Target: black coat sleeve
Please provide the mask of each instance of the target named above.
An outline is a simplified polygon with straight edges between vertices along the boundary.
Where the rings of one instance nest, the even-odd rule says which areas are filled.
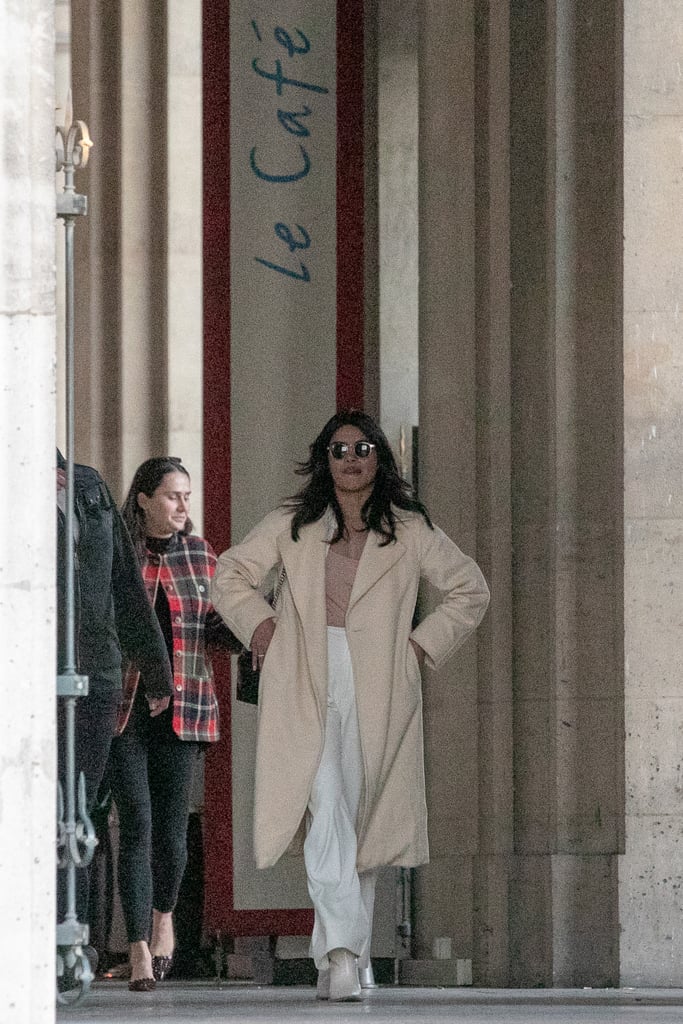
[[[112,584],[117,632],[124,657],[134,664],[144,678],[146,695],[156,697],[165,697],[173,694],[173,677],[165,641],[155,612],[149,601],[130,536],[121,515],[114,505],[114,545],[112,575]]]
[[[208,649],[218,649],[238,653],[242,651],[243,647],[241,643],[224,622],[218,612],[212,607],[205,618],[205,644]]]

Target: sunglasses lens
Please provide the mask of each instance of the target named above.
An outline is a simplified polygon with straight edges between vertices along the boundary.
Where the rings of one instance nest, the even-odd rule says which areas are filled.
[[[356,457],[361,458],[367,458],[372,452],[374,445],[366,441],[357,441],[353,447]],[[344,442],[333,442],[329,447],[330,452],[335,459],[341,460],[350,449],[350,445]]]

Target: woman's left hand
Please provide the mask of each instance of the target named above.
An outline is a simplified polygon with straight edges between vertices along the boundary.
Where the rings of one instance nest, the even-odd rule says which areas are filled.
[[[164,712],[169,707],[170,701],[170,695],[162,698],[157,698],[148,696],[147,699],[150,713],[150,717],[156,717]]]
[[[273,618],[268,618],[260,623],[254,631],[251,641],[252,663],[252,667],[255,671],[261,667],[274,633],[276,620]]]
[[[413,640],[411,638],[409,641],[415,653],[420,671],[424,670],[423,669],[425,657],[425,652],[423,648]]]

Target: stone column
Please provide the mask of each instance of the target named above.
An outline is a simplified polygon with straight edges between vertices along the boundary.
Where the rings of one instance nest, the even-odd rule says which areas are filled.
[[[88,124],[94,144],[88,167],[88,215],[75,234],[75,272],[78,298],[75,323],[76,455],[79,461],[96,466],[118,498],[122,484],[120,445],[121,424],[120,403],[121,376],[119,342],[121,313],[120,254],[120,233],[117,213],[120,206],[120,123],[120,4],[108,4],[103,0],[72,0],[72,75],[74,107]]]
[[[681,203],[680,144],[683,127],[683,85],[680,74],[680,55],[683,44],[683,5],[669,0],[628,0],[624,6],[624,501],[625,533],[624,588],[626,683],[626,852],[620,863],[621,979],[622,985],[683,986],[683,899],[681,857],[683,838],[682,738],[683,734],[683,633],[681,617],[683,586],[683,514],[681,426],[681,382],[683,358]]]
[[[56,428],[57,443],[61,450],[65,450],[65,405],[66,387],[65,364],[65,335],[64,284],[65,280],[63,236],[61,230],[57,238],[56,255],[57,345],[56,388],[57,410]],[[56,37],[55,76],[56,124],[63,124],[67,96],[71,83],[71,0],[55,0],[55,33]],[[58,181],[64,176],[59,174]]]
[[[590,0],[562,4],[514,2],[511,6],[512,427],[514,714],[514,857],[510,896],[510,980],[517,985],[615,985],[618,943],[616,857],[620,850],[623,814],[621,654],[620,377],[618,298],[620,291],[619,115],[616,106],[619,60],[617,4],[602,4],[599,16]]]
[[[121,363],[120,394],[122,489],[126,490],[139,463],[151,454],[163,454],[168,448],[168,351],[167,222],[168,198],[167,133],[167,2],[121,0],[121,93],[120,208],[110,212],[118,217],[120,236],[120,341]]]
[[[193,477],[193,522],[200,531],[203,517],[202,488],[202,287],[201,0],[110,4],[104,0],[73,0],[73,71],[75,106],[88,121],[95,146],[91,155],[88,222],[76,237],[77,277],[80,299],[76,333],[78,458],[99,467],[118,498],[122,498],[137,465],[147,456],[166,452],[181,457]]]
[[[442,672],[425,678],[425,735],[432,864],[416,871],[416,956],[431,957],[435,938],[450,937],[453,959],[472,958],[475,984],[505,985],[508,979],[508,873],[512,848],[511,527],[510,467],[509,106],[509,20],[507,3],[481,0],[471,4],[421,4],[420,71],[420,288],[419,295],[420,351],[420,492],[435,519],[469,553],[477,558],[493,590],[493,601],[479,633]]]
[[[138,463],[152,453],[159,454],[168,448],[167,275],[167,3],[72,0],[74,107],[88,123],[95,144],[91,155],[88,224],[76,237],[76,272],[80,302],[76,324],[76,388],[77,392],[76,453],[79,460],[96,465],[120,499]]]
[[[597,10],[591,0],[577,0],[570,4],[557,3],[555,16],[554,153],[554,361],[555,509],[554,708],[556,849],[552,860],[553,982],[556,986],[617,985],[619,934],[617,879],[618,854],[623,850],[623,826],[622,483],[621,405],[622,377],[620,296],[621,292],[621,112],[618,100],[621,76],[619,3],[605,2]]]
[[[203,517],[202,470],[202,342],[203,320],[202,265],[202,150],[200,145],[202,117],[202,61],[201,0],[168,0],[167,93],[167,158],[168,200],[166,215],[166,234],[168,241],[166,289],[168,303],[167,328],[168,368],[168,450],[171,455],[181,457],[192,477],[192,520],[196,530],[201,534]]]
[[[28,0],[21,4],[1,0],[0,64],[2,68],[3,159],[0,168],[0,231],[2,262],[0,273],[0,364],[3,368],[2,402],[3,424],[0,465],[6,498],[0,512],[0,616],[3,626],[0,666],[5,696],[0,724],[0,981],[3,1021],[12,1024],[54,1021],[55,979],[55,635],[54,546],[55,524],[55,331],[54,10],[53,0]]]
[[[419,492],[437,523],[467,552],[476,555],[476,433],[474,142],[474,0],[454,4],[446,0],[424,0],[419,9],[419,418]],[[415,955],[419,960],[431,958],[434,938],[451,937],[453,957],[472,958],[472,857],[478,846],[477,738],[477,676],[476,641],[472,639],[440,673],[427,673],[424,685],[425,749],[432,863],[415,871]]]
[[[378,6],[378,118],[379,290],[379,337],[380,347],[379,378],[381,423],[399,459],[404,476],[411,480],[412,444],[412,426],[418,426],[418,30],[418,0],[381,0]],[[403,452],[400,446],[401,426],[405,431]]]
[[[478,852],[473,861],[473,973],[476,985],[506,986],[508,982],[508,933],[509,867],[512,848],[512,696],[511,491],[510,272],[510,166],[509,5],[506,0],[478,0],[475,23],[475,90],[476,254],[475,258],[477,431],[477,535],[476,556],[488,580],[494,598],[477,636],[478,664]]]

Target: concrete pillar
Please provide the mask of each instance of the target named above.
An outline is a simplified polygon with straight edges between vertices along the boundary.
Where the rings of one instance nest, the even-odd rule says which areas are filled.
[[[554,598],[554,464],[555,454],[553,349],[554,255],[553,205],[554,201],[553,140],[551,112],[554,66],[554,31],[549,7],[543,1],[530,5],[510,4],[511,85],[511,329],[513,566],[513,688],[514,853],[510,889],[510,980],[515,986],[552,984],[552,892],[550,856],[555,847],[555,800],[554,655],[555,633]]]
[[[477,534],[476,555],[495,597],[477,636],[478,666],[478,851],[473,864],[473,975],[477,984],[499,986],[508,984],[508,934],[509,866],[512,849],[512,724],[511,465],[510,317],[509,108],[509,13],[507,0],[482,0],[477,4],[475,24],[475,88],[476,254],[475,258],[477,431],[476,467],[477,481]]]
[[[125,0],[120,4],[121,20],[121,114],[120,161],[121,187],[119,215],[120,244],[121,330],[120,341],[121,363],[120,394],[123,489],[127,488],[139,463],[150,454],[164,453],[168,445],[168,395],[167,194],[168,178],[167,155],[167,37],[166,4]]]
[[[57,444],[63,452],[66,443],[65,408],[66,384],[65,363],[65,311],[64,307],[65,283],[63,234],[61,230],[57,236],[56,254],[57,350],[56,383],[57,417],[56,424]],[[56,124],[63,124],[67,96],[71,83],[71,0],[55,0],[55,74]],[[61,187],[62,173],[58,177],[58,187]]]
[[[419,8],[419,403],[420,425],[419,491],[434,519],[466,551],[476,554],[476,391],[474,282],[475,244],[474,187],[474,3],[427,0]],[[442,672],[427,674],[424,686],[425,751],[432,863],[415,872],[416,930],[413,950],[419,959],[431,958],[434,938],[451,937],[454,958],[472,957],[472,912],[471,859],[478,846],[476,641],[471,640]]]
[[[54,1021],[55,979],[54,887],[55,877],[55,611],[54,566],[55,501],[54,446],[55,387],[54,372],[55,341],[54,18],[53,0],[27,0],[23,4],[1,1],[0,63],[2,67],[3,160],[0,169],[0,363],[3,368],[2,407],[3,423],[0,468],[7,497],[0,512],[0,615],[3,626],[0,666],[6,697],[0,722],[0,983],[3,1021],[12,1024]]]
[[[555,404],[555,654],[556,854],[553,858],[553,984],[563,986],[618,984],[618,920],[617,857],[623,847],[622,485],[621,405],[622,379],[620,296],[621,292],[621,113],[619,101],[621,66],[619,4],[608,2],[597,11],[591,0],[577,0],[572,4],[556,4],[556,35],[554,188],[555,192],[554,343]]]
[[[118,497],[122,497],[137,465],[147,456],[168,450],[167,205],[167,4],[127,2],[115,5],[100,1],[72,0],[74,107],[88,123],[93,141],[88,226],[76,239],[78,310],[76,329],[76,386],[77,390],[76,455],[99,468]]]
[[[379,279],[380,405],[382,426],[399,458],[404,476],[411,480],[412,458],[412,427],[418,424],[418,0],[380,0],[378,7],[378,120]]]
[[[455,5],[439,3],[421,5],[420,66],[420,295],[420,492],[437,522],[479,561],[493,589],[494,600],[479,634],[444,671],[425,679],[425,734],[432,863],[416,872],[416,956],[430,957],[436,937],[451,937],[453,958],[472,958],[475,984],[506,984],[508,979],[508,876],[512,844],[511,535],[510,474],[509,103],[509,29],[507,3],[479,2]]]
[[[99,0],[72,0],[74,104],[88,122],[95,146],[92,152],[88,224],[77,236],[77,283],[80,299],[76,331],[77,455],[100,469],[118,498],[122,498],[140,461],[153,454],[169,453],[181,457],[192,475],[194,524],[200,530],[203,517],[202,486],[202,279],[201,0],[112,4]]]
[[[683,939],[680,926],[683,913],[681,854],[683,835],[682,743],[683,729],[681,597],[683,590],[683,496],[681,492],[681,368],[683,361],[682,285],[683,243],[680,228],[680,142],[683,129],[683,84],[679,73],[683,31],[683,5],[677,0],[628,0],[624,5],[624,501],[625,535],[624,587],[626,687],[626,852],[620,863],[621,979],[623,985],[679,986],[683,984]]]
[[[201,532],[203,519],[202,468],[202,341],[203,319],[202,264],[202,153],[200,144],[202,116],[202,65],[201,0],[167,0],[167,184],[166,235],[168,243],[166,285],[168,308],[167,323],[168,377],[168,452],[182,458],[192,477],[192,518],[196,531]]]
[[[618,943],[616,857],[621,848],[623,810],[621,652],[620,378],[618,298],[620,291],[620,119],[618,110],[619,34],[616,3],[601,6],[599,17],[590,1],[565,4],[516,2],[511,4],[512,425],[514,713],[514,860],[510,906],[511,982],[522,985],[601,985],[617,983]]]
[[[120,5],[97,1],[72,0],[72,75],[74,108],[88,124],[94,144],[88,166],[88,215],[78,227],[75,240],[76,315],[75,323],[76,455],[79,461],[97,466],[117,497],[121,497],[122,477],[120,453],[121,424],[120,401],[121,379],[119,338],[121,329],[120,234],[118,219],[121,192],[120,125]]]

